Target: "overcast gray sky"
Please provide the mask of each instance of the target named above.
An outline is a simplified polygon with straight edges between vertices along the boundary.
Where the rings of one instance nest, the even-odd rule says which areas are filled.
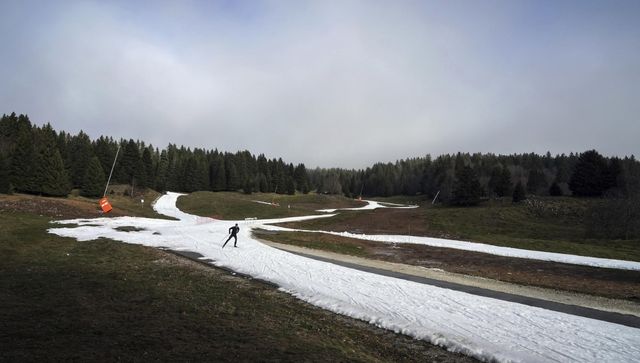
[[[82,129],[93,138],[103,135],[144,140],[162,148],[169,143],[235,152],[244,149],[312,167],[365,167],[375,162],[450,152],[541,153],[566,153],[594,148],[608,155],[638,155],[640,132],[640,1],[516,1],[390,1],[300,1],[42,1],[0,0],[0,113],[27,113],[36,124],[50,122],[55,129],[76,133]]]

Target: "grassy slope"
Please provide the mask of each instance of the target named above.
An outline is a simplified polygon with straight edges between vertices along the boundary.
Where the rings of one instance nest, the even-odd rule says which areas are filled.
[[[539,198],[536,205],[512,204],[509,199],[485,202],[479,206],[467,208],[440,206],[435,207],[419,197],[399,197],[375,198],[379,201],[397,203],[420,203],[421,207],[417,209],[384,209],[372,211],[345,211],[332,218],[293,223],[287,225],[296,228],[383,234],[406,234],[458,239],[518,248],[608,258],[640,261],[640,240],[613,240],[588,238],[585,231],[584,216],[593,205],[600,202],[595,199],[559,198]],[[315,214],[316,209],[362,206],[361,202],[337,196],[315,195],[317,194],[288,196],[268,194],[253,194],[197,192],[178,199],[178,208],[190,213],[225,219],[240,219],[248,217],[268,218]],[[255,200],[281,203],[279,208],[253,202]]]
[[[466,357],[449,353],[425,343],[376,329],[370,325],[335,315],[301,302],[266,285],[230,275],[215,269],[184,261],[159,250],[105,240],[81,243],[45,233],[51,218],[29,213],[0,212],[0,258],[3,262],[0,266],[0,360],[74,360],[93,361],[97,360],[232,361],[254,360],[315,361],[391,361],[408,360],[468,361]]]
[[[110,191],[115,191],[115,193],[107,195],[109,201],[113,208],[111,214],[116,215],[128,215],[152,218],[170,218],[165,216],[160,215],[153,210],[152,203],[163,194],[147,188],[143,193],[137,193],[134,198],[121,194],[127,186],[123,185],[115,185],[110,187]],[[98,208],[98,200],[101,198],[89,198],[73,195],[68,199],[75,201],[88,203]],[[144,203],[140,202],[144,199]]]
[[[640,261],[640,240],[610,240],[589,238],[585,233],[584,216],[590,206],[600,201],[585,199],[563,198],[543,198],[538,206],[533,207],[523,204],[515,205],[507,201],[491,201],[476,207],[466,208],[440,206],[434,207],[425,201],[420,208],[411,210],[380,210],[360,212],[344,212],[334,218],[314,220],[287,224],[296,228],[383,234],[407,234],[458,239],[526,249]]]
[[[278,195],[274,194],[258,193],[248,195],[231,192],[196,192],[186,196],[180,197],[177,204],[179,209],[189,213],[221,219],[268,218],[274,218],[305,215],[320,214],[316,209],[351,207],[357,207],[365,205],[364,203],[342,197],[314,194]],[[257,203],[254,201],[260,201],[280,204],[275,206]]]

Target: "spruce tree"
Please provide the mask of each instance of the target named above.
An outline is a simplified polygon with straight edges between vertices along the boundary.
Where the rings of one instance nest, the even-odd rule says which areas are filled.
[[[518,182],[515,187],[512,196],[512,202],[514,203],[518,203],[526,199],[526,194],[525,189],[521,181],[518,181]]]
[[[9,178],[9,163],[6,157],[0,152],[0,193],[5,194],[11,194],[11,184]]]
[[[558,181],[554,181],[549,189],[549,195],[552,196],[562,196],[563,194],[562,190],[557,182]]]
[[[509,194],[511,186],[511,173],[507,167],[503,167],[502,170],[501,176],[495,190],[498,196],[501,197],[507,196]]]
[[[457,172],[457,176],[454,187],[452,203],[456,205],[467,206],[475,205],[479,204],[482,193],[482,188],[475,172],[470,166],[464,166]]]
[[[41,181],[40,189],[43,195],[60,197],[67,196],[71,190],[71,186],[65,169],[63,160],[57,148],[48,148],[43,151],[40,157],[38,168],[38,173]]]
[[[186,164],[182,187],[184,191],[190,193],[198,190],[198,172],[197,163],[195,158],[191,157],[187,159]]]
[[[86,169],[81,188],[81,195],[88,197],[99,197],[103,195],[106,179],[104,172],[98,157],[94,156],[90,160],[89,164]]]
[[[41,129],[35,130],[36,150],[34,166],[35,174],[34,172],[35,189],[31,192],[52,196],[66,196],[71,190],[71,185],[67,171],[65,167],[63,159],[57,147],[57,137],[55,132],[48,123]]]
[[[14,151],[11,159],[10,170],[10,181],[16,191],[30,193],[36,192],[35,171],[35,161],[36,157],[35,153],[34,140],[31,129],[21,129],[19,133]]]
[[[305,189],[306,190],[308,194],[309,186],[308,175],[304,164],[299,164],[295,169],[293,175],[296,186],[296,188],[304,193]]]
[[[287,177],[286,186],[286,191],[288,195],[294,195],[296,190],[295,186],[295,182],[293,178],[294,177]]]
[[[492,170],[490,178],[487,185],[490,192],[492,192],[499,196],[497,191],[500,178],[502,174],[502,168],[499,166],[495,166]]]
[[[68,144],[67,151],[67,156],[65,161],[70,179],[73,187],[81,187],[89,163],[93,155],[93,148],[90,140],[87,134],[80,130],[79,134],[71,138]]]
[[[527,191],[532,194],[537,194],[541,190],[547,190],[547,183],[544,174],[541,170],[537,169],[531,169],[528,174],[527,187]]]
[[[226,157],[225,162],[226,177],[227,190],[234,191],[240,189],[241,185],[237,169],[235,164],[231,157]]]
[[[252,194],[253,192],[254,187],[254,183],[252,179],[251,178],[247,178],[245,181],[243,188],[243,192],[246,194]]]
[[[610,189],[619,187],[618,183],[618,179],[622,173],[622,160],[614,156],[608,163],[607,167],[603,170],[602,179],[603,186],[602,184],[603,191]]]
[[[159,163],[158,161],[157,175],[155,182],[155,190],[162,192],[166,190],[167,181],[169,168],[166,149],[161,152]]]
[[[591,150],[580,154],[569,182],[569,187],[575,196],[601,196],[606,188],[606,184],[604,180],[604,174],[607,168],[606,160],[595,150]]]
[[[111,171],[113,164],[118,148],[118,144],[110,138],[107,138],[101,135],[93,144],[94,153],[100,161],[103,171],[104,175],[108,176]],[[118,157],[120,160],[122,157],[123,150],[120,150]]]
[[[144,183],[143,187],[149,186],[153,187],[154,183],[153,162],[151,156],[151,152],[149,148],[145,148],[143,151],[141,161],[142,167],[141,174],[143,174]]]
[[[139,185],[143,184],[144,173],[138,146],[134,140],[130,139],[124,146],[121,151],[123,157],[119,158],[119,176],[118,181],[127,184],[132,183],[135,178],[135,183]]]
[[[508,195],[511,184],[511,173],[507,167],[495,166],[492,170],[488,185],[489,190],[493,192],[498,197],[503,197]]]
[[[258,190],[263,193],[265,193],[269,191],[269,188],[267,178],[264,173],[260,173],[258,176],[258,183],[257,181],[258,186]]]
[[[219,155],[216,159],[212,164],[211,169],[211,187],[213,191],[221,191],[226,190],[227,186],[226,178],[226,172],[224,160],[223,156]]]

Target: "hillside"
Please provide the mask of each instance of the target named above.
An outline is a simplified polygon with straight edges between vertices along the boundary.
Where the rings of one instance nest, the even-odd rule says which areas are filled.
[[[363,322],[336,315],[302,302],[263,283],[193,262],[161,250],[104,240],[81,242],[48,234],[46,230],[51,227],[50,221],[62,218],[95,217],[98,209],[95,200],[80,198],[59,199],[20,195],[0,196],[0,228],[3,238],[0,244],[0,256],[4,262],[0,265],[0,319],[9,334],[0,334],[0,360],[15,361],[46,360],[50,361],[73,360],[111,361],[116,360],[199,360],[231,361],[244,360],[387,361],[418,361],[465,362],[471,359],[416,340],[376,328]],[[116,213],[154,217],[134,200],[127,201],[125,197],[112,198]]]

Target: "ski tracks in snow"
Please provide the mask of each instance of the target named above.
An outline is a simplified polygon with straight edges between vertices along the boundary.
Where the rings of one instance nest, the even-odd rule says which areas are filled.
[[[251,229],[256,227],[265,228],[266,223],[278,223],[286,219],[240,221],[239,248],[223,249],[216,243],[227,235],[228,229],[235,221],[210,220],[206,223],[193,216],[180,211],[174,206],[179,194],[169,193],[157,201],[155,207],[158,212],[175,217],[178,221],[125,217],[62,221],[66,224],[78,224],[77,228],[51,228],[48,232],[84,241],[104,237],[124,242],[196,252],[211,260],[213,264],[274,283],[282,290],[317,306],[372,323],[378,326],[415,337],[483,360],[538,362],[640,362],[640,329],[479,296],[360,271],[295,255],[265,245],[251,238]],[[145,229],[140,231],[123,232],[115,229],[122,226],[131,226]],[[298,220],[290,217],[286,221]]]

